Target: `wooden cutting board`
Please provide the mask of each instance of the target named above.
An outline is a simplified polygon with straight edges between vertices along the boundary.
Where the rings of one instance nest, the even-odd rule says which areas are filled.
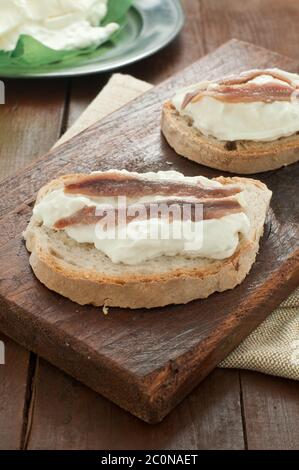
[[[211,177],[221,173],[198,165],[178,156],[169,147],[160,133],[159,123],[162,103],[173,95],[175,89],[196,81],[250,68],[276,66],[292,71],[299,71],[299,64],[290,59],[246,43],[233,40],[193,65],[47,155],[14,177],[0,184],[0,323],[2,331],[27,348],[38,354],[138,417],[151,423],[160,421],[290,293],[299,283],[298,208],[298,192],[299,164],[258,176],[274,193],[271,208],[257,261],[247,279],[235,289],[184,305],[137,311],[113,309],[105,316],[100,308],[81,307],[48,290],[35,279],[28,264],[28,255],[21,235],[29,219],[37,190],[49,180],[61,174],[112,168],[134,170],[139,172],[175,169],[187,175],[202,174]]]

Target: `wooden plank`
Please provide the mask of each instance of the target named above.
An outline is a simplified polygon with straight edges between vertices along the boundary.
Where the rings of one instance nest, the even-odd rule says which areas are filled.
[[[292,0],[252,0],[249,2],[237,0],[197,0],[189,3],[197,4],[200,11],[200,33],[206,46],[206,52],[210,52],[231,38],[235,38],[251,42],[285,55],[292,57],[297,60],[298,56],[297,44],[298,38],[299,3]]]
[[[240,405],[238,372],[218,370],[214,372],[172,413],[160,425],[149,425],[131,416],[119,408],[43,361],[41,361],[36,380],[35,411],[28,443],[28,449],[49,449],[54,450],[70,449],[93,450],[108,449],[112,450],[117,449],[128,450],[149,449],[244,449],[244,444]]]
[[[93,99],[95,98],[107,82],[109,78],[109,74],[102,74],[98,75],[93,75],[89,77],[80,78],[72,79],[71,82],[69,98],[69,103],[67,115],[67,118],[65,122],[67,128],[71,127],[74,123],[80,116]]]
[[[248,447],[249,449],[272,450],[298,450],[299,446],[299,383],[295,381],[272,377],[251,372],[242,372],[241,379],[243,393],[244,409],[244,416],[246,423],[246,432]]]
[[[25,351],[19,346],[11,340],[0,333],[0,339],[5,345],[5,365],[0,365],[0,394],[1,398],[0,405],[0,450],[7,450],[20,449],[22,445],[26,428],[24,425],[24,418],[26,415],[27,397],[29,400],[29,391],[27,387],[30,383],[31,379],[31,371],[29,365],[29,353]]]
[[[169,307],[153,312],[112,311],[108,317],[99,314],[99,310],[91,307],[76,307],[70,302],[50,292],[37,282],[28,266],[28,255],[20,238],[32,208],[23,205],[1,220],[1,259],[5,274],[1,284],[2,323],[4,331],[26,346],[141,418],[152,422],[160,420],[247,335],[251,332],[297,283],[298,268],[296,198],[294,189],[299,167],[295,165],[280,172],[274,172],[260,176],[274,192],[272,207],[276,217],[271,217],[258,260],[247,279],[237,289],[211,297],[203,302],[194,302],[184,306]],[[127,155],[125,167],[141,171],[170,168],[166,162],[173,161],[172,168],[187,174],[201,173],[212,176],[219,174],[177,156],[161,139],[159,125],[161,103],[172,93],[171,89],[204,76],[209,77],[245,68],[272,65],[295,69],[296,63],[265,50],[234,41],[207,57],[173,79],[158,87],[66,144],[59,147],[44,161],[27,171],[32,186],[39,186],[58,171],[77,171],[124,166],[123,155]],[[7,204],[15,208],[18,196],[14,187],[26,192],[23,172],[21,176],[12,178],[5,186]],[[12,191],[6,190],[14,184]],[[132,152],[132,138],[135,146]]]
[[[5,80],[6,90],[6,104],[0,107],[0,180],[15,172],[38,156],[48,151],[56,140],[60,133],[64,112],[64,98],[66,87],[66,82],[34,81],[35,82]],[[17,449],[22,447],[25,438],[28,414],[28,408],[30,404],[30,390],[34,368],[35,356],[6,337],[0,336],[5,343],[6,361],[5,365],[0,366],[0,393],[1,397],[0,416],[0,449]]]
[[[66,90],[66,82],[62,81],[36,81],[32,82],[24,80],[19,81],[5,80],[6,94],[6,101],[5,105],[0,107],[0,180],[15,173],[34,159],[45,153],[49,150],[60,135],[64,112],[64,102]]]

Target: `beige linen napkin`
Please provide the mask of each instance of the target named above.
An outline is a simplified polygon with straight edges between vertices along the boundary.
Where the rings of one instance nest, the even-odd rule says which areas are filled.
[[[299,288],[285,301],[248,337],[221,363],[219,367],[250,369],[273,375],[299,380]],[[127,75],[115,74],[97,97],[86,110],[78,120],[56,144],[59,145],[133,99],[150,89],[151,85]]]

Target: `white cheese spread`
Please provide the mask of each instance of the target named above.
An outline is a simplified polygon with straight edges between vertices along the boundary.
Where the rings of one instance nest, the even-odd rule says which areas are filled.
[[[234,103],[222,101],[213,97],[206,96],[195,102],[191,102],[183,109],[182,107],[186,94],[207,86],[207,90],[213,90],[214,83],[205,81],[187,88],[178,92],[172,100],[172,103],[181,115],[190,117],[193,121],[193,126],[201,131],[204,135],[214,137],[221,141],[234,141],[239,140],[262,141],[272,141],[277,139],[295,134],[299,129],[299,104],[298,99],[287,101],[274,101],[269,103],[261,102],[247,102]],[[280,80],[276,79],[266,73],[247,82],[261,84],[268,82],[276,82],[286,84]],[[279,69],[267,69],[277,72],[281,75],[291,80],[294,86],[299,85],[299,75],[283,71]]]
[[[10,51],[14,49],[21,34],[29,35],[42,43],[46,46],[56,50],[66,50],[79,49],[94,46],[98,46],[107,40],[119,27],[115,22],[102,27],[100,25],[101,20],[106,16],[107,10],[107,0],[49,0],[45,1],[37,0],[0,0],[0,50]]]
[[[109,257],[112,262],[133,265],[162,256],[172,256],[183,255],[189,257],[197,257],[215,259],[224,259],[231,256],[237,249],[239,242],[239,235],[248,236],[250,228],[250,223],[246,214],[242,212],[227,215],[221,218],[194,222],[190,221],[172,221],[169,239],[161,236],[154,240],[150,236],[156,228],[156,233],[165,234],[169,228],[169,221],[158,218],[152,218],[145,220],[134,220],[128,223],[126,227],[121,227],[116,233],[107,231],[104,236],[99,237],[96,225],[88,225],[80,224],[69,226],[64,229],[70,238],[80,243],[90,243]],[[109,204],[116,209],[118,201],[116,197],[92,197],[81,195],[66,194],[62,187],[47,194],[34,208],[34,215],[44,226],[53,229],[56,222],[61,219],[69,217],[86,206],[100,207]],[[200,176],[196,177],[187,177],[175,171],[167,171],[155,173],[144,173],[143,177],[164,180],[180,181],[191,184],[201,183],[204,187],[215,188],[222,187],[221,183]],[[127,200],[131,204],[168,200],[168,196],[156,196]],[[236,197],[244,205],[241,192]],[[125,169],[119,173],[126,174]],[[111,170],[114,174],[117,170]],[[195,198],[189,198],[191,202]]]

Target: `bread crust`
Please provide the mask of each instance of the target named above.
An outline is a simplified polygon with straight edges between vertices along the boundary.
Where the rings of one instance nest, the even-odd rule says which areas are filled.
[[[31,254],[30,259],[31,266],[37,278],[47,287],[81,305],[90,304],[97,306],[109,306],[129,308],[148,308],[159,307],[171,304],[184,304],[195,299],[205,298],[213,293],[231,289],[242,282],[255,260],[259,245],[259,240],[263,232],[264,222],[271,197],[271,193],[263,183],[255,180],[240,178],[227,178],[221,177],[216,179],[224,184],[236,184],[247,185],[256,195],[260,206],[256,214],[252,215],[252,232],[249,240],[241,240],[237,251],[229,258],[219,261],[198,262],[198,266],[189,267],[187,262],[183,269],[173,269],[159,273],[140,273],[136,272],[118,275],[107,275],[106,270],[87,270],[75,268],[60,256],[56,256],[55,251],[51,246],[51,235],[47,234],[33,215],[25,233],[26,247]],[[66,180],[75,175],[69,175],[53,181],[40,190],[37,200],[41,199],[46,193],[63,185]]]
[[[178,154],[203,165],[228,172],[232,173],[247,174],[253,174],[277,169],[296,162],[299,160],[299,136],[297,134],[270,142],[239,141],[233,142],[228,142],[220,141],[210,136],[205,136],[197,129],[193,127],[190,118],[181,116],[169,100],[163,105],[161,127],[164,135],[168,143]]]

